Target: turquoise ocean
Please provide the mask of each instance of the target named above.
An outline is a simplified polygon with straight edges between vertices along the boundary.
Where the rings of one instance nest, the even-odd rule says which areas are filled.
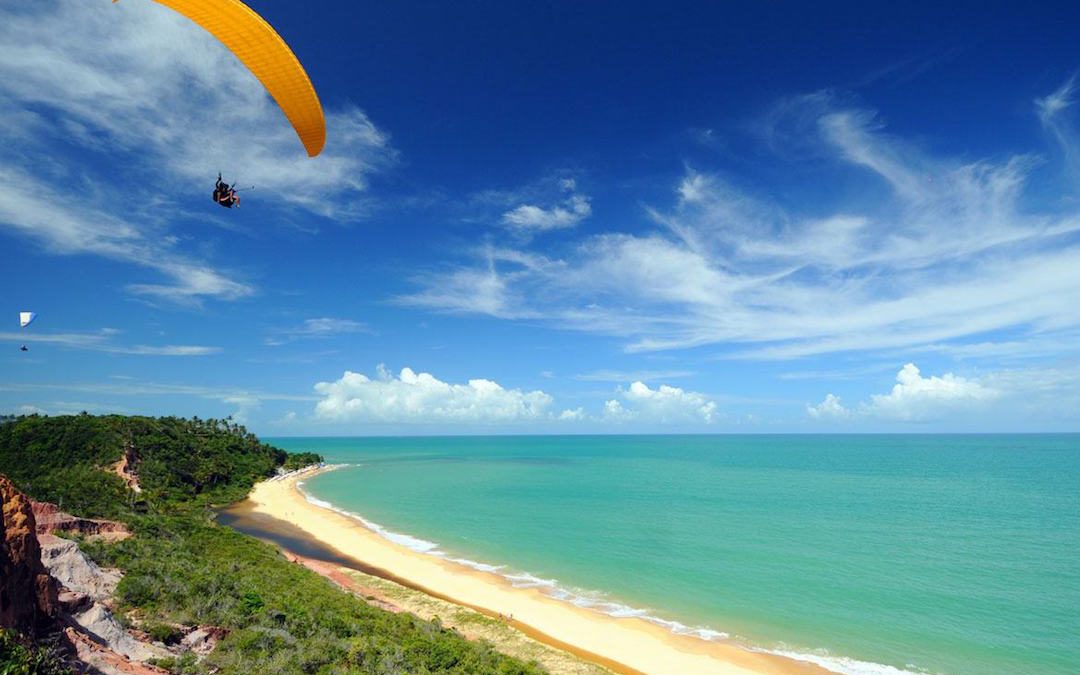
[[[618,616],[640,616],[673,630],[811,660],[843,673],[1080,673],[1080,435],[829,435],[712,436],[551,436],[360,438],[276,438],[269,441],[292,451],[316,451],[341,468],[305,481],[308,498],[357,516],[388,537],[418,550],[500,573],[519,586],[537,586],[566,601]]]

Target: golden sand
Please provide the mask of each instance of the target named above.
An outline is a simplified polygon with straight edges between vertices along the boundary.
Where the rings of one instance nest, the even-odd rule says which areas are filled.
[[[246,506],[253,512],[284,521],[347,556],[381,572],[381,576],[494,617],[513,617],[512,625],[533,638],[600,663],[619,672],[670,673],[684,675],[739,675],[753,673],[828,673],[818,666],[777,656],[751,652],[734,645],[674,634],[659,626],[637,618],[617,618],[560,601],[536,589],[515,588],[503,577],[411,550],[383,538],[357,520],[309,502],[298,488],[297,482],[314,474],[309,470],[257,484]]]

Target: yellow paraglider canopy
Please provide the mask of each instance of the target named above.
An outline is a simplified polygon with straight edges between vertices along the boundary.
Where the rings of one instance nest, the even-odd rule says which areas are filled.
[[[322,109],[316,93],[305,71],[286,43],[264,19],[239,0],[154,0],[185,16],[209,32],[227,47],[256,77],[275,100],[290,122],[310,156],[314,157],[320,153],[325,143],[325,122]]]

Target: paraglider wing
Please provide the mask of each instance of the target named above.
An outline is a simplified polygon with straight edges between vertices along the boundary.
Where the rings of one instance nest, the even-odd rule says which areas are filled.
[[[36,313],[27,311],[22,311],[24,312],[20,312],[20,327],[25,327],[32,323],[36,317]]]
[[[319,155],[325,143],[325,120],[319,99],[304,69],[286,43],[264,19],[239,0],[154,0],[185,16],[206,30],[226,46],[256,77],[275,100],[293,127],[311,157]]]

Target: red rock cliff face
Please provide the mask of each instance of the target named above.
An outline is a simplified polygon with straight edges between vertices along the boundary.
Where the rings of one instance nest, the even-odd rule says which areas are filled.
[[[31,635],[41,634],[49,629],[57,615],[57,584],[41,563],[40,546],[35,533],[36,523],[29,499],[17,490],[8,478],[0,475],[0,502],[2,506],[2,527],[0,531],[0,627],[13,628]]]
[[[61,511],[58,506],[45,502],[38,502],[32,499],[28,501],[32,509],[38,535],[49,534],[59,531],[76,532],[85,536],[102,536],[107,539],[116,540],[130,536],[130,532],[125,524],[113,521],[80,518]]]

